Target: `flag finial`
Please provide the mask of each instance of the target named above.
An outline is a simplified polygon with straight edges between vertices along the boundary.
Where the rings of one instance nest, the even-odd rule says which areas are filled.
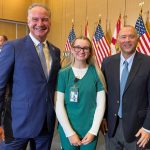
[[[101,14],[99,14],[99,20],[98,24],[101,24]]]
[[[143,9],[144,1],[141,1],[139,4],[140,9],[141,7],[140,13],[142,16]]]
[[[72,28],[74,28],[74,20],[72,18]]]

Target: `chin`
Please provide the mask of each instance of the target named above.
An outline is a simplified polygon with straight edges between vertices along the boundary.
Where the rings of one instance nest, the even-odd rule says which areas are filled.
[[[132,54],[136,51],[134,50],[128,50],[124,51],[126,54]]]

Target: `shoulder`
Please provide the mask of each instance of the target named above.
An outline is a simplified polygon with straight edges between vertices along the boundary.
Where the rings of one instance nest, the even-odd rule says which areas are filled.
[[[52,50],[59,51],[60,51],[60,49],[48,41],[47,40],[48,47],[52,49]]]
[[[137,52],[136,51],[135,60],[136,58],[139,59],[143,60],[143,62],[150,63],[150,56]]]
[[[59,82],[63,82],[64,83],[65,82],[66,84],[69,78],[70,78],[71,72],[71,67],[69,66],[64,68],[63,68],[59,70],[58,76],[58,80]]]
[[[29,41],[29,36],[25,36],[25,37],[14,40],[12,40],[8,41],[4,44],[3,49],[6,53],[8,51],[12,52],[16,50],[16,49],[20,49],[19,50],[24,48],[25,45],[27,45],[25,41],[27,41],[27,38]],[[30,42],[33,42],[31,40],[30,38]]]
[[[5,43],[7,44],[4,45],[7,45],[5,46],[9,48],[10,46],[13,50],[14,47],[16,49],[17,48],[21,49],[19,48],[23,49],[26,45],[30,44],[29,43],[33,45],[33,43],[30,37],[29,36],[29,35],[26,36],[25,37],[13,40],[11,40]]]
[[[98,77],[98,74],[97,69],[99,68],[95,69],[97,68],[93,65],[91,63],[89,66],[89,70],[92,75],[93,78],[94,76],[97,80]]]
[[[96,67],[92,64],[89,65],[89,70],[93,72],[96,72]]]
[[[119,62],[120,60],[120,53],[117,54],[104,58],[102,64],[102,68],[104,68],[104,66],[109,66],[107,65],[111,66],[109,65],[114,65],[114,64]]]
[[[29,42],[33,42],[32,41],[29,35],[28,35],[22,38],[17,39],[10,41],[6,42],[8,43],[16,45],[22,43],[31,41]]]
[[[64,74],[65,75],[69,73],[71,69],[71,66],[66,66],[68,67],[65,67],[59,70],[59,74]]]
[[[104,58],[103,62],[111,62],[119,58],[120,58],[120,53],[107,57]]]

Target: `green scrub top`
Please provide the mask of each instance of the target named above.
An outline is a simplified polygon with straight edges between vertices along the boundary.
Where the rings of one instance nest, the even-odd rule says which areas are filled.
[[[74,131],[78,134],[80,138],[83,138],[90,129],[92,125],[95,111],[96,107],[96,102],[97,92],[103,90],[103,86],[98,76],[95,68],[93,65],[89,65],[86,73],[83,78],[74,83],[75,77],[71,66],[68,67],[60,70],[58,76],[57,87],[57,91],[64,93],[64,106],[66,110],[67,115],[70,123]],[[76,84],[79,93],[78,98],[78,102],[70,102],[70,88],[74,86]],[[63,130],[60,124],[58,126],[58,130],[60,133],[64,131]]]

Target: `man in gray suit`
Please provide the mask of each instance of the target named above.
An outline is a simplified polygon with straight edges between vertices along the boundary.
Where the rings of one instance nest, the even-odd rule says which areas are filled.
[[[103,133],[108,129],[108,136],[106,139],[106,144],[107,150],[138,150],[146,147],[149,141],[150,135],[150,66],[150,57],[142,54],[136,51],[136,48],[139,38],[136,31],[134,27],[129,25],[122,28],[119,34],[118,42],[121,52],[115,55],[109,57],[105,59],[102,64],[102,70],[104,74],[106,80],[108,92],[107,90],[107,102],[106,117],[102,124],[101,128]]]

